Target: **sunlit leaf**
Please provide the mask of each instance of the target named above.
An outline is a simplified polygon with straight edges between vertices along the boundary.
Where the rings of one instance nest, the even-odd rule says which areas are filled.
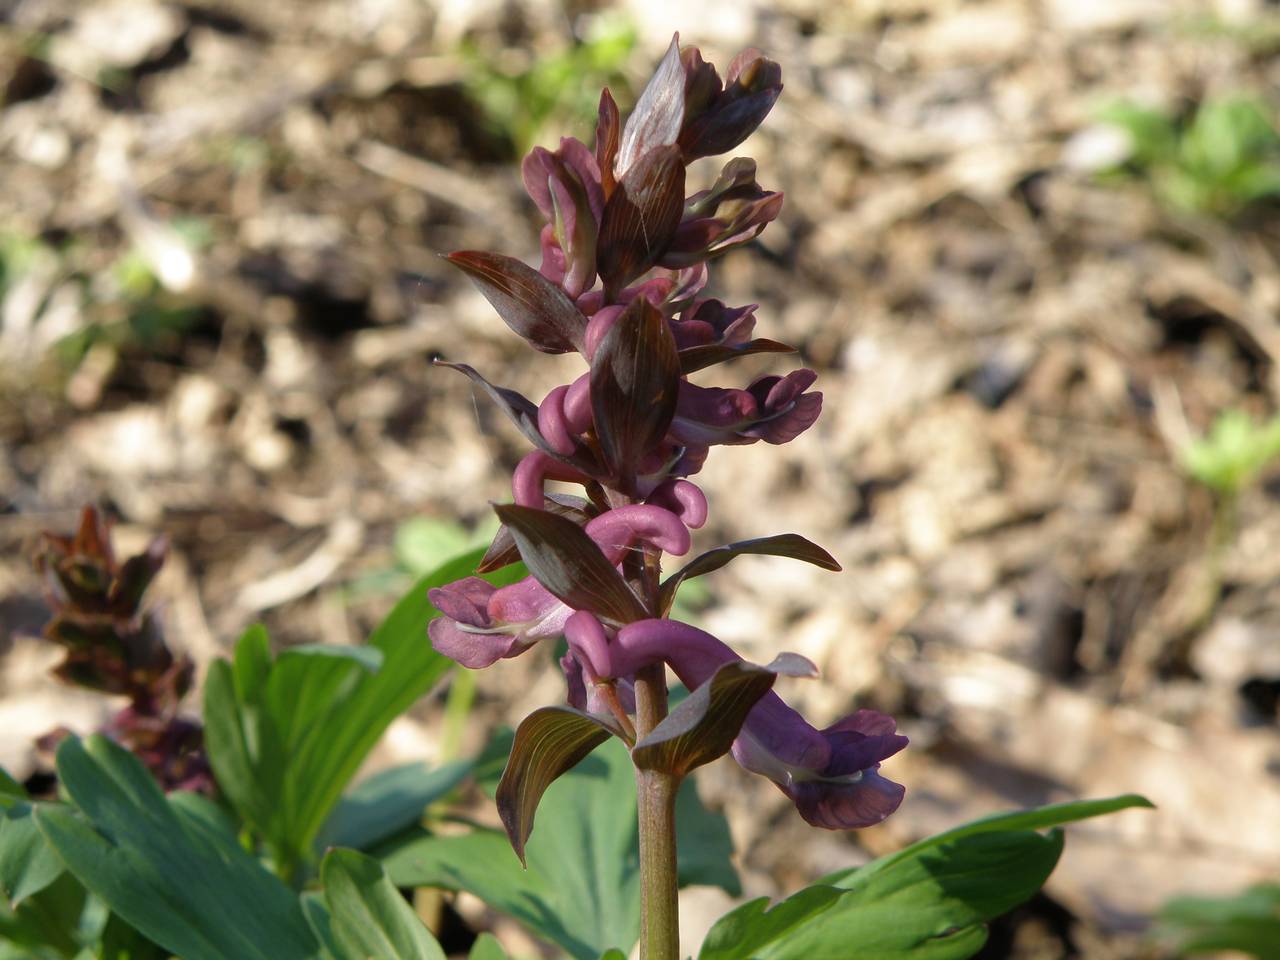
[[[594,541],[574,522],[545,510],[514,505],[499,505],[494,508],[501,521],[511,529],[522,558],[530,573],[552,594],[574,609],[590,611],[619,623],[626,623],[645,618],[645,611],[634,594]]]
[[[447,259],[466,273],[511,329],[541,352],[562,353],[582,348],[587,319],[559,286],[519,260],[500,254],[481,251],[460,251],[449,255]]]
[[[524,864],[526,842],[533,828],[535,813],[545,791],[557,778],[575,766],[614,732],[611,727],[599,718],[567,706],[549,706],[536,710],[523,720],[517,728],[510,755],[497,789],[496,800],[499,813],[514,850]]]

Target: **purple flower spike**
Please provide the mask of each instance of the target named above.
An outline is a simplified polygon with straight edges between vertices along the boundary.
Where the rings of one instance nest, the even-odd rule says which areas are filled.
[[[762,440],[774,444],[789,442],[810,427],[821,411],[822,394],[803,392],[816,380],[816,373],[802,368],[784,377],[768,376],[755,381],[745,390],[702,387],[685,382],[681,383],[676,413],[669,435],[675,442],[692,447],[704,447],[716,444],[743,444]]]
[[[752,158],[728,158],[711,187],[687,195],[689,163],[734,149],[758,127],[782,90],[781,69],[755,49],[741,52],[722,74],[676,36],[627,118],[606,89],[600,97],[593,148],[566,137],[554,151],[535,147],[521,165],[527,192],[541,214],[541,270],[500,254],[459,250],[448,258],[469,276],[508,326],[540,352],[583,355],[589,370],[534,403],[516,391],[491,384],[466,364],[442,363],[465,374],[499,406],[534,447],[512,473],[514,503],[495,507],[503,525],[475,569],[487,574],[522,559],[531,576],[500,590],[473,576],[429,592],[441,615],[428,626],[434,648],[473,669],[519,654],[543,638],[566,637],[570,653],[561,660],[571,705],[595,718],[558,707],[543,708],[522,723],[498,794],[503,823],[521,859],[541,791],[608,733],[629,741],[637,770],[678,778],[728,751],[747,769],[770,777],[810,823],[834,830],[879,822],[900,804],[905,790],[877,773],[880,763],[906,745],[890,718],[864,710],[820,731],[771,691],[775,677],[817,674],[813,665],[792,653],[754,668],[712,635],[667,618],[682,583],[746,554],[772,554],[839,570],[833,557],[797,533],[758,537],[709,550],[663,580],[665,555],[683,556],[709,517],[706,496],[689,478],[700,471],[712,446],[789,442],[813,425],[823,406],[811,369],[756,379],[743,389],[708,388],[689,382],[695,373],[739,357],[793,351],[784,343],[755,336],[756,305],[732,307],[705,294],[713,258],[756,237],[781,211],[783,195],[760,187]],[[663,720],[663,663],[694,692]],[[547,492],[547,482],[580,484],[582,497]],[[654,675],[637,685],[637,671],[650,667]]]
[[[566,619],[574,612],[530,577],[510,586],[498,589],[478,577],[469,577],[429,591],[429,600],[443,614],[429,622],[428,633],[434,650],[469,668],[477,669],[489,666],[498,660],[519,655],[540,640],[560,636]]]

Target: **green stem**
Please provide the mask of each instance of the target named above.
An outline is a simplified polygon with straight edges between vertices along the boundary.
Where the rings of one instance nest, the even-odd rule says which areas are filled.
[[[679,960],[679,948],[675,800],[679,778],[671,773],[636,769],[641,888],[641,960]],[[664,669],[660,664],[639,671],[635,682],[637,735],[642,738],[665,717],[667,710],[667,692]]]
[[[441,754],[441,762],[447,762],[456,759],[460,752],[470,712],[474,702],[477,686],[477,671],[461,668],[455,668],[444,708]]]

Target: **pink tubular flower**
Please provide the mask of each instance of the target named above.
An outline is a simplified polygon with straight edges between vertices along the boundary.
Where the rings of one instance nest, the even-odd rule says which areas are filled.
[[[861,710],[822,730],[817,730],[771,690],[753,707],[731,750],[736,760],[747,770],[765,775],[796,803],[798,811],[810,824],[831,829],[854,829],[878,823],[898,808],[906,789],[878,774],[880,762],[903,749],[909,740],[895,733],[894,719],[870,710]],[[573,655],[577,658],[586,682],[628,679],[643,667],[660,662],[667,664],[690,690],[706,683],[720,666],[742,659],[719,639],[690,625],[667,619],[647,619],[622,626],[611,638],[600,621],[589,613],[580,612],[567,619],[563,629]]]
[[[573,610],[530,576],[510,586],[497,588],[478,577],[469,577],[429,591],[430,602],[442,613],[427,625],[433,649],[465,666],[477,670],[502,659],[516,657],[543,639],[558,637]],[[616,565],[635,544],[645,544],[678,556],[688,552],[691,542],[688,526],[677,514],[656,505],[636,504],[616,508],[587,521],[584,529],[611,564]]]
[[[561,285],[571,299],[592,288],[596,278],[596,242],[604,201],[598,165],[591,151],[575,138],[564,138],[555,154],[538,146],[523,160],[522,171],[528,193],[548,222],[541,235],[543,262],[540,272],[550,280]]]

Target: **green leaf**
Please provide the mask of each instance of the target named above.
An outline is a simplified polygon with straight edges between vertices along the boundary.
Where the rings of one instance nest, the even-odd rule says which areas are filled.
[[[534,933],[551,941],[579,960],[593,960],[612,946],[629,951],[639,933],[638,855],[634,775],[628,755],[621,741],[610,741],[546,790],[537,830],[529,839],[525,850],[529,869],[523,871],[504,834],[480,829],[469,834],[443,837],[419,835],[380,851],[391,880],[399,886],[434,886],[473,893],[492,907],[518,920]]]
[[[850,886],[860,878],[864,880],[878,870],[887,868],[900,860],[908,859],[932,847],[939,846],[969,836],[1005,830],[1041,830],[1132,808],[1154,809],[1154,804],[1136,793],[1097,800],[1072,801],[1021,811],[1016,811],[993,815],[979,819],[917,842],[896,853],[877,860],[863,867],[840,871],[829,875],[820,881],[838,886]]]
[[[736,897],[742,894],[741,883],[733,863],[733,843],[728,823],[721,813],[713,812],[703,805],[696,788],[696,778],[687,778],[680,785],[676,800],[677,835],[679,848],[678,867],[678,880],[681,887],[699,885],[716,886]]]
[[[536,710],[523,720],[517,729],[508,761],[497,787],[496,800],[499,813],[513,848],[522,863],[526,863],[525,846],[532,830],[537,807],[546,789],[561,775],[571,769],[613,734],[613,728],[597,717],[567,706],[548,706]]]
[[[479,935],[474,943],[468,956],[468,960],[510,960],[509,956],[504,949],[499,941],[491,934],[484,932]]]
[[[62,861],[43,839],[34,819],[35,805],[24,802],[17,802],[0,812],[0,895],[15,909],[25,900],[49,886],[63,871]]]
[[[27,800],[27,794],[23,787],[2,768],[0,768],[0,806],[4,806],[8,800]]]
[[[321,868],[321,876],[334,940],[351,959],[376,958],[380,960],[446,960],[443,951],[399,892],[390,882],[378,861],[352,850],[334,849],[325,856]]]
[[[89,901],[85,889],[71,874],[63,872],[52,884],[28,898],[16,910],[0,899],[0,956],[17,960],[58,960],[78,955],[86,930],[86,906]],[[15,949],[7,953],[5,947],[12,945]]]
[[[57,769],[60,780],[81,813],[56,805],[41,806],[36,812],[36,823],[72,874],[140,933],[186,960],[224,960],[230,956],[246,960],[312,960],[318,947],[303,917],[297,898],[236,844],[193,817],[180,815],[167,801],[149,773],[132,754],[101,736],[82,741],[69,737],[58,749]]]
[[[754,950],[784,940],[791,933],[803,927],[812,917],[825,911],[837,900],[846,895],[846,891],[831,886],[811,886],[770,908],[770,899],[763,897],[747,902],[720,919],[709,932],[698,955],[699,960],[746,960]]]
[[[422,763],[412,763],[388,769],[368,778],[341,799],[316,842],[320,851],[331,846],[367,849],[420,821],[427,806],[449,793],[471,770],[470,762],[459,761],[432,770]]]
[[[499,518],[512,532],[525,565],[543,587],[574,609],[594,612],[617,623],[627,623],[644,618],[647,614],[633,592],[591,537],[573,521],[544,510],[511,504],[494,506]]]
[[[749,554],[777,556],[800,560],[833,571],[839,571],[842,567],[826,550],[797,534],[783,534],[726,544],[701,554],[670,577],[661,585],[659,603],[662,610],[669,610],[680,584],[685,580],[712,572],[721,568],[738,556]]]
[[[1157,930],[1162,939],[1172,941],[1179,955],[1224,951],[1238,951],[1265,960],[1273,960],[1280,941],[1280,884],[1259,884],[1235,896],[1215,898],[1180,897],[1166,903],[1159,913]]]
[[[332,918],[322,893],[317,891],[302,894],[301,901],[302,909],[310,928],[321,946],[320,957],[324,960],[346,960],[344,951],[335,938],[332,928]]]
[[[428,600],[427,590],[469,575],[484,550],[475,550],[451,561],[417,583],[374,632],[365,647],[313,646],[285,651],[272,663],[264,630],[249,630],[238,644],[234,664],[215,662],[207,675],[205,705],[206,744],[217,781],[240,815],[268,840],[286,873],[311,856],[316,836],[361,763],[390,723],[442,678],[452,662],[433,651],[425,635],[427,622],[437,613]],[[498,584],[514,582],[524,573],[518,565],[490,576]]]
[[[659,770],[680,776],[727,753],[751,709],[773,686],[776,674],[772,670],[741,661],[724,664],[705,682],[693,691],[632,749],[632,758],[637,769]]]
[[[1046,835],[1037,830],[1148,803],[1139,796],[1124,796],[1106,800],[1069,803],[986,818],[929,838],[861,868],[834,873],[765,913],[763,900],[747,904],[722,918],[712,930],[699,960],[842,960],[850,956],[874,957],[878,960],[962,960],[973,955],[986,942],[986,923],[1030,897],[1049,876],[1062,850],[1063,836],[1056,828]]]
[[[118,914],[112,913],[108,918],[102,934],[97,956],[105,960],[169,960],[171,955],[169,951],[150,940],[121,918]]]

